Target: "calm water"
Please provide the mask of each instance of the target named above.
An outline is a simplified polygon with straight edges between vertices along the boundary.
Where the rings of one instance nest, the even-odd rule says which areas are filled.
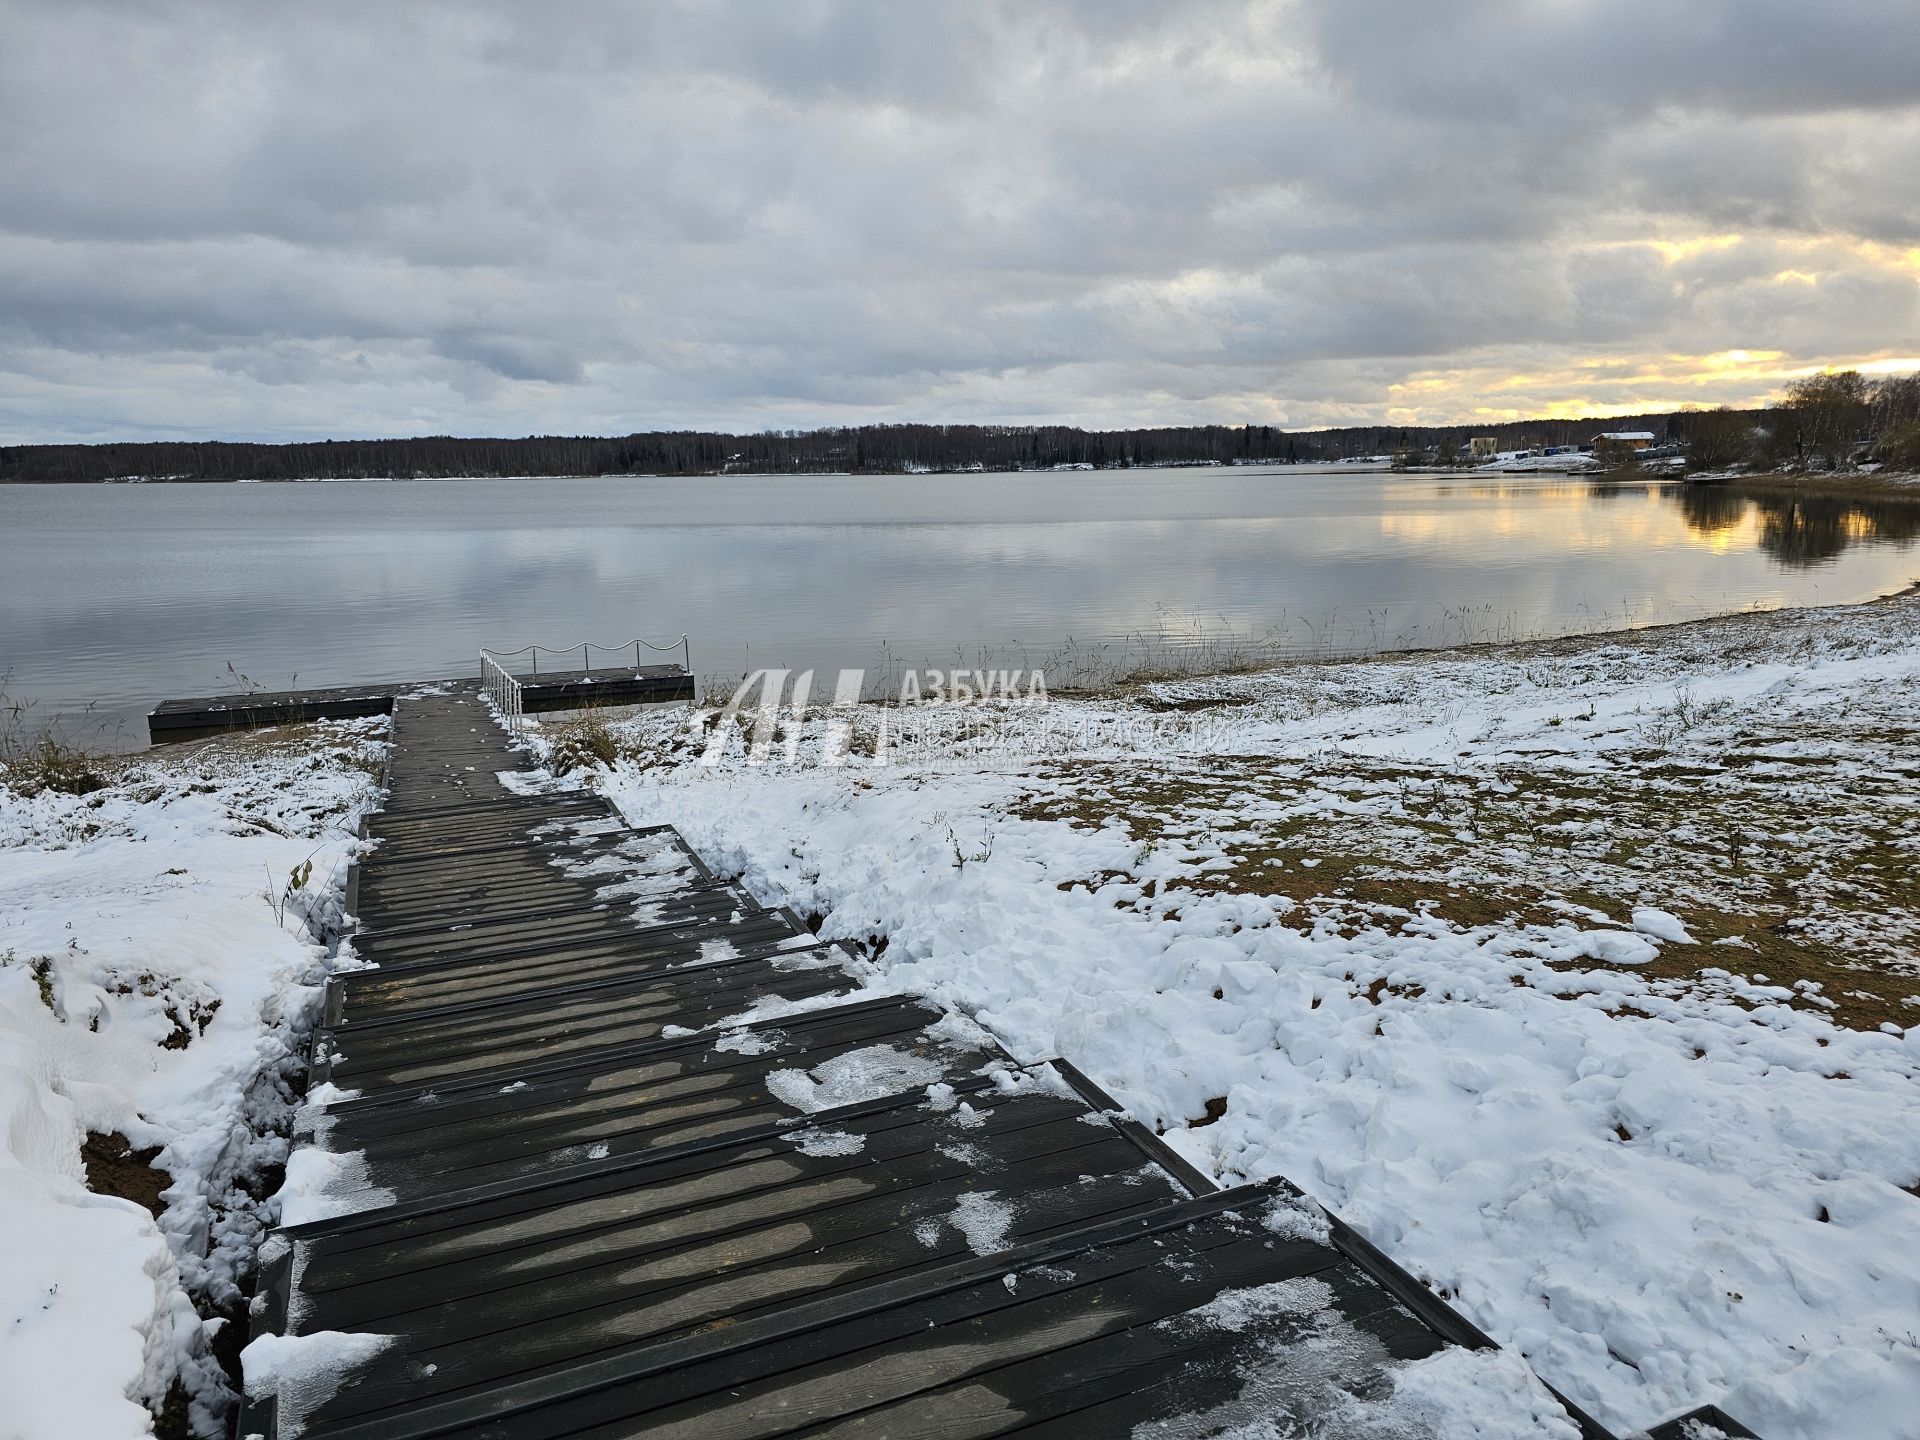
[[[1865,600],[1920,576],[1920,507],[1758,504],[1679,486],[1602,487],[1566,478],[1447,479],[1299,468],[1052,475],[477,481],[227,486],[0,487],[0,667],[9,693],[48,715],[140,716],[155,699],[239,689],[231,669],[273,688],[473,673],[477,648],[691,636],[696,671],[737,675],[751,664],[1052,663],[1052,671],[1228,627],[1285,655],[1526,637],[1786,604]],[[138,743],[145,727],[129,719],[122,739]]]

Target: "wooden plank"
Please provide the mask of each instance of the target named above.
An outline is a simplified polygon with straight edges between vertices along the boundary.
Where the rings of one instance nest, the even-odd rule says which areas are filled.
[[[657,1039],[665,1027],[698,1032],[761,1004],[809,1001],[850,991],[859,984],[836,966],[782,968],[766,959],[743,965],[696,967],[584,987],[544,990],[532,994],[354,1021],[350,1015],[327,1029],[330,1047],[350,1052],[354,1064],[334,1071],[347,1085],[362,1066],[396,1063],[428,1052],[444,1074],[511,1055],[516,1059],[571,1054],[640,1038]]]
[[[972,1254],[966,1234],[949,1222],[961,1199],[989,1193],[1000,1179],[1025,1182],[1007,1236],[1016,1242],[1098,1217],[1148,1208],[1169,1195],[1166,1181],[1114,1132],[1080,1124],[1078,1113],[1053,1099],[1054,1113],[1022,1116],[1023,1124],[969,1130],[964,1154],[952,1138],[940,1149],[937,1128],[898,1122],[869,1137],[858,1122],[837,1122],[869,1146],[863,1155],[811,1156],[801,1146],[812,1130],[799,1130],[702,1156],[699,1168],[651,1166],[623,1171],[621,1188],[608,1188],[600,1175],[521,1197],[518,1206],[492,1200],[484,1217],[456,1205],[391,1234],[379,1229],[302,1243],[305,1328],[374,1328],[415,1323],[423,1344],[450,1346],[521,1324],[556,1330],[602,1305],[620,1305],[629,1337],[638,1334],[640,1302],[671,1305],[654,1318],[675,1334],[689,1323],[689,1295],[711,1307],[722,1284],[736,1306],[751,1307],[769,1290],[792,1293],[791,1281],[844,1286],[856,1273],[885,1274]],[[925,1219],[927,1239],[912,1232]]]
[[[843,1122],[873,1153],[811,1155],[790,1134],[700,1156],[696,1163],[629,1170],[624,1188],[608,1189],[598,1176],[538,1192],[516,1207],[504,1200],[438,1211],[384,1236],[377,1227],[334,1239],[298,1237],[304,1301],[301,1329],[360,1329],[400,1337],[393,1373],[412,1397],[472,1387],[498,1375],[570,1364],[603,1350],[627,1350],[737,1324],[802,1297],[943,1267],[975,1253],[956,1219],[1003,1184],[1020,1197],[996,1249],[1157,1206],[1175,1194],[1164,1177],[1108,1125],[1083,1123],[1087,1107],[1064,1097],[1034,1093],[997,1102],[991,1124],[964,1126],[917,1103],[923,1124]],[[378,1376],[362,1383],[360,1401],[378,1401]],[[423,1364],[435,1367],[423,1390],[415,1377]]]
[[[505,793],[492,801],[470,801],[442,810],[396,816],[385,812],[369,817],[364,832],[376,845],[366,860],[386,863],[405,858],[433,858],[462,851],[538,843],[538,831],[547,823],[563,820],[579,825],[602,824],[614,830],[621,824],[606,805],[563,796],[517,796]]]
[[[471,886],[550,883],[557,879],[588,879],[596,889],[619,886],[631,889],[634,881],[656,877],[664,884],[683,874],[695,880],[711,880],[711,874],[672,832],[580,833],[542,828],[531,837],[516,844],[463,849],[451,855],[413,852],[400,856],[383,856],[378,849],[362,863],[362,893],[378,903],[419,908],[460,884]]]
[[[544,864],[537,860],[516,867],[455,865],[428,876],[395,876],[378,870],[362,874],[358,895],[359,913],[368,937],[387,937],[471,922],[481,914],[490,925],[581,910],[598,910],[627,918],[630,927],[658,923],[684,911],[685,902],[701,889],[726,888],[669,848],[658,852],[651,862],[634,858],[632,880],[604,871],[593,873],[570,872],[560,863]]]
[[[363,1004],[376,1011],[433,1008],[465,993],[477,999],[578,983],[583,985],[701,964],[734,956],[749,958],[792,952],[797,966],[806,963],[801,954],[819,943],[780,912],[733,910],[707,923],[552,942],[497,955],[453,956],[402,964],[390,961],[377,967],[338,973],[330,981],[326,1024],[345,1018],[350,1004]]]
[[[525,1048],[451,1057],[362,1036],[350,1029],[340,1033],[337,1046],[331,1032],[323,1032],[317,1043],[313,1077],[370,1097],[383,1090],[405,1095],[431,1091],[443,1098],[451,1085],[484,1087],[589,1068],[597,1074],[687,1075],[745,1059],[733,1051],[719,1062],[707,1053],[707,1038],[662,1036],[663,1022],[652,1016],[618,1017],[608,1022],[622,1039],[609,1041],[607,1030],[594,1030],[577,1039],[543,1047],[529,1040]],[[925,1060],[958,1053],[958,1045],[926,1033],[946,1020],[944,1013],[916,1001],[888,998],[807,1010],[750,1026],[770,1049],[753,1059],[780,1054],[789,1066],[800,1057],[888,1043]],[[603,1094],[616,1086],[612,1078],[603,1078],[592,1088]]]
[[[1209,1323],[1187,1310],[969,1375],[898,1405],[864,1412],[831,1432],[847,1437],[885,1434],[912,1437],[1018,1434],[1031,1440],[1074,1440],[1091,1435],[1132,1435],[1142,1424],[1216,1431],[1232,1426],[1271,1426],[1274,1434],[1339,1433],[1325,1422],[1341,1396],[1380,1398],[1389,1365],[1427,1357],[1443,1342],[1355,1266],[1336,1265],[1284,1281],[1295,1289],[1298,1308],[1284,1304],[1233,1330]],[[981,1390],[1002,1398],[1001,1414],[952,1418],[955,1398],[964,1390]]]
[[[362,864],[387,868],[426,867],[452,860],[489,857],[519,851],[551,848],[556,842],[538,815],[514,815],[507,823],[461,831],[439,830],[416,838],[402,837],[396,840],[375,837],[377,847],[363,858]],[[555,818],[567,820],[570,833],[558,841],[565,846],[598,834],[641,836],[672,833],[670,826],[628,827],[611,811],[578,810],[558,813]]]
[[[541,912],[504,917],[476,917],[470,920],[401,929],[391,934],[361,932],[354,937],[355,953],[386,968],[444,961],[505,957],[594,940],[654,940],[674,934],[693,940],[704,929],[710,939],[716,926],[723,929],[758,911],[755,901],[728,886],[712,885],[675,898],[668,914],[651,923],[643,923],[640,916],[599,903],[551,913]]]
[[[919,1093],[934,1079],[956,1084],[997,1057],[924,1034],[929,1014],[872,1004],[836,1007],[748,1028],[754,1043],[719,1048],[723,1037],[711,1033],[536,1061],[519,1067],[422,1078],[436,1069],[429,1059],[407,1085],[371,1088],[329,1106],[298,1139],[338,1154],[359,1154],[370,1182],[401,1200],[538,1173],[585,1159],[617,1161],[803,1117],[789,1099],[802,1085],[770,1088],[776,1072],[818,1075],[822,1066],[884,1060],[899,1077],[881,1072],[857,1087],[819,1092],[822,1103],[840,1104],[899,1093]]]
[[[464,922],[478,913],[487,924],[505,923],[523,914],[585,908],[672,899],[677,891],[686,898],[720,883],[675,835],[653,835],[613,840],[594,849],[556,845],[513,854],[449,859],[434,865],[394,870],[371,866],[360,876],[362,935],[384,937]]]
[[[1018,1357],[1048,1353],[1199,1309],[1226,1288],[1311,1277],[1344,1262],[1323,1246],[1280,1239],[1211,1197],[1069,1232],[1005,1252],[913,1272],[666,1341],[613,1348],[572,1366],[515,1373],[505,1366],[487,1382],[420,1396],[421,1372],[358,1375],[312,1417],[311,1434],[327,1436],[681,1434],[721,1437],[787,1434],[985,1373]],[[1231,1192],[1240,1209],[1258,1209],[1262,1191]]]
[[[572,950],[561,963],[540,963],[546,956],[523,961],[498,961],[390,973],[376,969],[337,975],[329,984],[321,1025],[328,1028],[365,1021],[430,1015],[586,993],[605,988],[676,982],[685,975],[691,1008],[702,1004],[703,986],[723,984],[725,967],[770,966],[777,972],[837,970],[850,956],[839,943],[791,935],[782,919],[757,944],[739,945],[740,926],[729,928],[727,942],[649,947],[618,940],[602,949],[587,947]],[[699,973],[715,971],[712,981],[700,980]]]

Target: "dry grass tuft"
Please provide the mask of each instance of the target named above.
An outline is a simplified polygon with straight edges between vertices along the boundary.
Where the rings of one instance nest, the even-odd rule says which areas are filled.
[[[613,765],[620,757],[622,747],[605,718],[592,710],[560,724],[553,732],[550,764],[556,774],[564,775],[578,769]]]
[[[105,771],[110,768],[107,757],[81,744],[61,739],[51,725],[40,727],[31,723],[32,702],[15,700],[0,691],[0,779],[17,792],[28,796],[47,791],[82,796],[105,788],[109,781]]]

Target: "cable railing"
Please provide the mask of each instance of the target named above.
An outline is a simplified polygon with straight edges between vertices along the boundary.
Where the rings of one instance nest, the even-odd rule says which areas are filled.
[[[593,652],[620,655],[623,663],[630,649],[635,671],[643,667],[642,650],[661,654],[680,650],[684,672],[692,676],[689,637],[684,633],[675,641],[660,645],[640,638],[615,647],[582,642],[578,646],[550,647],[534,644],[510,651],[480,650],[482,690],[495,708],[503,724],[516,735],[522,732],[525,717],[524,684],[539,680],[538,660],[540,653],[569,658],[578,653],[583,675],[593,673]],[[525,656],[529,658],[529,675],[524,682],[505,662]]]
[[[565,647],[551,647],[534,644],[510,651],[481,649],[482,660],[491,659],[505,671],[504,661],[523,656],[530,657],[530,678],[538,679],[538,654],[570,658],[576,654],[580,656],[582,672],[592,672],[592,653],[620,654],[623,658],[628,651],[632,652],[635,670],[642,668],[642,650],[658,653],[670,653],[678,649],[683,655],[683,668],[691,675],[689,637],[684,633],[675,640],[661,645],[638,638],[620,645],[610,646],[583,641],[579,644]]]

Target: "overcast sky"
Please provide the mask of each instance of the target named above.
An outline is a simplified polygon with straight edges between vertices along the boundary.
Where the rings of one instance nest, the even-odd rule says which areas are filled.
[[[750,429],[891,420],[1318,424],[1586,413],[1760,400],[1808,366],[1920,367],[1920,4],[1909,0],[1336,0],[1324,4],[765,0],[761,3],[154,4],[0,0],[0,440]]]

